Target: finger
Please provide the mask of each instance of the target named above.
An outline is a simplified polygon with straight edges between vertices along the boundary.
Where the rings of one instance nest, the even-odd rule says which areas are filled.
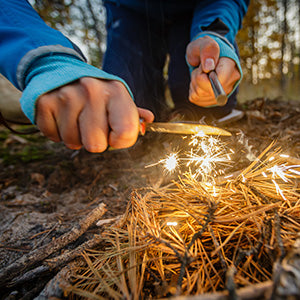
[[[136,141],[138,136],[139,130],[139,114],[136,106],[132,100],[127,90],[122,83],[116,81],[113,82],[115,94],[109,102],[107,106],[108,115],[110,128],[111,130],[109,134],[109,145],[115,148],[127,148],[132,146]]]
[[[203,72],[207,73],[215,69],[215,67],[218,63],[219,58],[220,50],[218,43],[216,41],[209,37],[204,37],[200,42],[199,47],[200,45],[200,62],[202,66]]]
[[[110,120],[109,122],[111,126],[111,131],[109,137],[109,143],[112,147],[117,148],[127,148],[132,146],[136,141],[138,136],[139,130],[139,117],[138,112],[135,106],[130,108],[123,106],[121,106],[120,110],[115,110],[111,113],[109,118]],[[116,119],[119,122],[115,122]]]
[[[71,85],[63,87],[57,91],[57,96],[59,103],[59,108],[56,113],[56,117],[59,133],[64,144],[69,148],[74,150],[79,149],[82,147],[81,137],[78,122],[78,117],[80,113],[83,108],[84,104],[82,100],[83,96],[79,89],[76,88],[76,84]]]
[[[196,67],[200,65],[200,56],[199,51],[200,53],[199,46],[199,42],[200,41],[196,40],[188,44],[186,51],[186,56],[188,63],[192,66]]]
[[[223,87],[226,94],[229,94],[232,90],[234,86],[235,83],[239,80],[241,75],[240,74],[237,68],[235,63],[232,59],[226,58],[221,58],[219,63],[216,69],[216,72],[218,76],[219,80]]]
[[[81,112],[78,119],[79,126],[81,138],[81,141],[87,151],[92,152],[102,152],[106,150],[108,146],[108,134],[109,130],[108,123],[106,106],[106,102],[109,94],[103,92],[104,88],[104,84],[100,80],[93,78],[80,78],[80,87],[83,99],[85,99],[85,103],[84,108]]]
[[[43,95],[37,100],[36,105],[36,123],[41,132],[48,138],[53,141],[56,142],[62,141],[61,140],[55,118],[53,114],[52,102],[53,98],[49,95]]]
[[[188,63],[193,66],[198,66],[201,64],[205,73],[207,73],[212,70],[214,70],[218,62],[220,50],[217,42],[208,36],[204,36],[190,43],[187,48],[186,53]]]
[[[108,146],[108,136],[109,128],[107,122],[108,122],[107,117],[107,113],[105,109],[105,106],[101,105],[92,105],[85,108],[81,113],[79,117],[79,124],[81,136],[81,141],[87,151],[97,153],[102,152],[106,150]]]
[[[153,122],[154,118],[154,114],[149,110],[141,108],[137,108],[138,110],[139,118],[143,119],[144,121],[149,123]]]
[[[212,88],[207,74],[202,72],[201,69],[201,65],[200,67],[193,71],[190,86],[189,97],[189,101],[199,106],[204,107],[214,105],[216,104],[216,100],[214,96]]]
[[[195,93],[200,97],[212,97],[213,95],[213,91],[207,74],[202,71],[201,64],[200,67],[194,70],[191,75],[191,85]]]

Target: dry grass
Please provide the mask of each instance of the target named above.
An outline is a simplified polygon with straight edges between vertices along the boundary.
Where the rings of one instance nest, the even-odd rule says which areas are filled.
[[[166,187],[141,192],[137,191],[133,193],[121,227],[110,227],[103,237],[102,250],[90,250],[84,254],[87,265],[79,271],[73,287],[69,292],[75,297],[79,296],[89,299],[136,299],[157,298],[173,295],[192,295],[229,289],[234,285],[240,287],[266,281],[272,278],[272,269],[274,262],[283,258],[286,252],[290,249],[297,238],[300,227],[300,198],[298,182],[300,175],[300,166],[288,166],[286,159],[272,143],[258,158],[239,174],[212,185],[198,179],[187,173]]]

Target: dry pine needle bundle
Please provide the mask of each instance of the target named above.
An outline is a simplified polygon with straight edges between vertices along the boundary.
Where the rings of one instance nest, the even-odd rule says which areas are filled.
[[[177,181],[166,187],[142,192],[137,191],[133,193],[121,227],[110,227],[104,234],[101,250],[91,250],[84,254],[87,263],[86,267],[81,269],[70,292],[75,295],[88,299],[142,299],[166,297],[172,295],[193,295],[224,290],[230,278],[238,288],[272,279],[272,271],[274,263],[283,258],[297,239],[300,228],[300,196],[298,182],[300,175],[300,165],[289,165],[286,157],[272,144],[248,167],[237,175],[216,180],[213,184],[194,176],[188,172]]]

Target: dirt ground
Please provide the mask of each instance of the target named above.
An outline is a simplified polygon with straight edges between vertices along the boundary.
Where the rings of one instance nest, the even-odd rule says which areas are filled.
[[[3,127],[0,127],[0,249],[0,275],[5,268],[24,255],[47,244],[72,229],[75,224],[101,203],[105,203],[107,210],[103,218],[110,218],[123,213],[132,190],[149,186],[158,187],[171,180],[170,176],[163,173],[160,167],[146,167],[158,161],[182,138],[152,133],[139,138],[135,146],[128,150],[107,151],[101,154],[91,154],[84,150],[74,151],[67,149],[61,144],[52,143],[39,134],[22,136],[13,134]],[[246,113],[241,120],[222,126],[234,134],[228,141],[236,152],[234,169],[239,170],[249,164],[249,158],[257,155],[274,140],[283,148],[285,153],[298,159],[300,155],[300,101],[289,102],[278,99],[272,100],[260,98],[245,103],[239,108]],[[0,299],[31,299],[38,295],[45,285],[55,274],[54,270],[25,283],[13,284],[11,280],[0,285]],[[93,225],[84,235],[61,251],[74,248],[90,238],[99,229]]]

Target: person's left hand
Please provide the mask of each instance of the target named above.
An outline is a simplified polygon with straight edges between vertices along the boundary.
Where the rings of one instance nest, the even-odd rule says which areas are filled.
[[[204,36],[188,44],[186,54],[188,63],[195,68],[191,74],[189,97],[190,102],[202,107],[211,106],[217,104],[209,79],[208,74],[210,71],[215,70],[226,94],[229,94],[233,89],[236,82],[240,79],[241,75],[234,60],[226,57],[219,57],[220,51],[218,43],[209,36]]]

